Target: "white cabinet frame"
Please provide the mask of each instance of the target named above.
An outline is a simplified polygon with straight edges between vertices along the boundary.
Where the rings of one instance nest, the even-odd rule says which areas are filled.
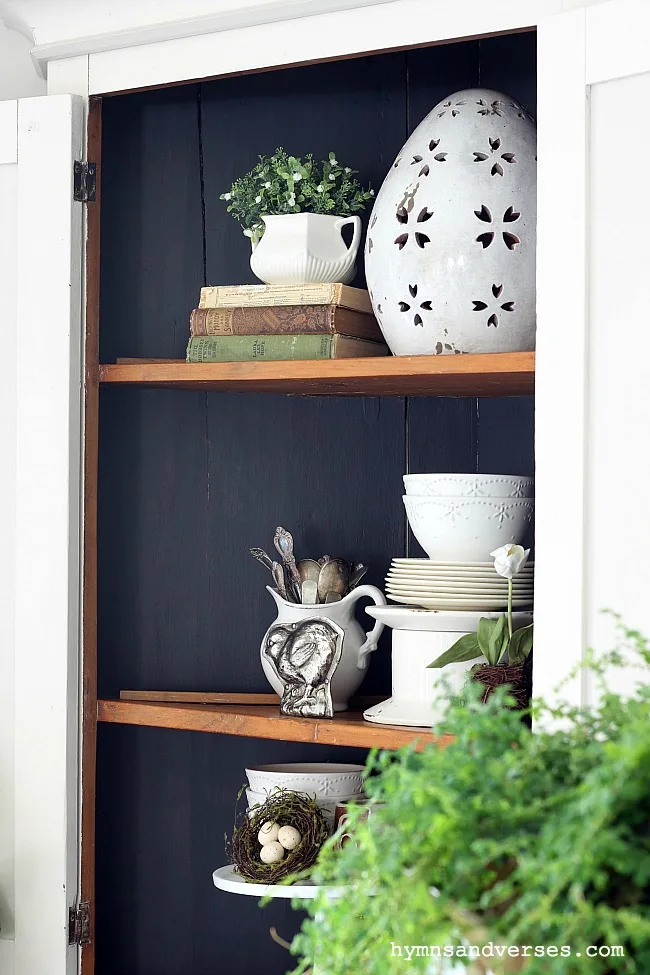
[[[83,204],[73,202],[73,161],[80,158],[83,141],[83,102],[74,95],[19,100],[13,116],[17,128],[15,201],[17,213],[15,302],[12,326],[15,332],[15,517],[14,606],[15,693],[14,872],[15,910],[14,975],[72,975],[78,970],[78,948],[68,946],[68,911],[77,901],[79,864],[78,791],[79,747],[80,563],[83,366],[81,323]]]
[[[536,411],[536,692],[550,698],[560,678],[583,660],[587,643],[588,615],[609,607],[590,607],[590,578],[594,567],[588,564],[586,526],[589,502],[588,465],[591,418],[588,414],[590,375],[590,197],[592,162],[590,155],[590,99],[592,86],[650,71],[650,7],[645,0],[613,0],[544,21],[538,27],[539,84],[538,89],[538,227]],[[592,698],[589,677],[583,671],[568,684],[565,693],[573,703],[588,704]],[[622,192],[613,173],[611,194]]]

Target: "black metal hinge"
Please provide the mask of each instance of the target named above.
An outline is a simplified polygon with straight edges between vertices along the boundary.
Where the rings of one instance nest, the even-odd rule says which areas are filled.
[[[73,197],[75,201],[84,203],[95,202],[96,196],[96,164],[87,162],[74,161],[74,186]]]
[[[69,920],[68,941],[69,945],[75,945],[84,946],[90,944],[91,939],[90,932],[90,902],[82,902],[75,906],[69,908]]]

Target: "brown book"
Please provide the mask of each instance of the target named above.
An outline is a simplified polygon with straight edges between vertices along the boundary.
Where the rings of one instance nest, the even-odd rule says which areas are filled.
[[[327,305],[331,304],[372,315],[372,307],[367,290],[348,286],[340,283],[317,283],[296,285],[237,285],[209,286],[201,289],[199,307],[204,308],[266,307],[273,306]]]
[[[383,342],[383,336],[376,320],[373,316],[333,305],[303,305],[291,306],[221,308],[199,308],[192,311],[190,317],[190,331],[192,336],[299,334],[344,334],[373,341]]]

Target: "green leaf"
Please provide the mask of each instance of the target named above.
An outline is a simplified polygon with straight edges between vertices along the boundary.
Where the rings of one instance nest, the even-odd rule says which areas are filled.
[[[427,668],[439,669],[451,663],[468,661],[481,657],[481,651],[476,634],[467,634],[462,637],[450,648],[433,661]]]
[[[488,658],[490,663],[498,664],[501,660],[505,653],[508,645],[507,622],[505,614],[502,614],[496,622],[490,641],[490,657]]]
[[[510,664],[518,664],[524,661],[529,655],[533,646],[533,623],[515,631],[510,639],[508,646],[508,657]]]
[[[478,623],[477,638],[479,647],[484,656],[491,662],[489,657],[490,649],[490,643],[493,631],[497,622],[486,618],[481,618]]]

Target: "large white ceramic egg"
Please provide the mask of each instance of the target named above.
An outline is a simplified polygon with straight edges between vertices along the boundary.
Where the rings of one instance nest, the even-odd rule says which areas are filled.
[[[389,171],[375,202],[366,239],[366,275],[374,311],[391,351],[396,355],[478,353],[534,350],[535,340],[536,162],[536,134],[534,121],[517,101],[502,93],[484,88],[459,91],[437,104],[411,135]]]

